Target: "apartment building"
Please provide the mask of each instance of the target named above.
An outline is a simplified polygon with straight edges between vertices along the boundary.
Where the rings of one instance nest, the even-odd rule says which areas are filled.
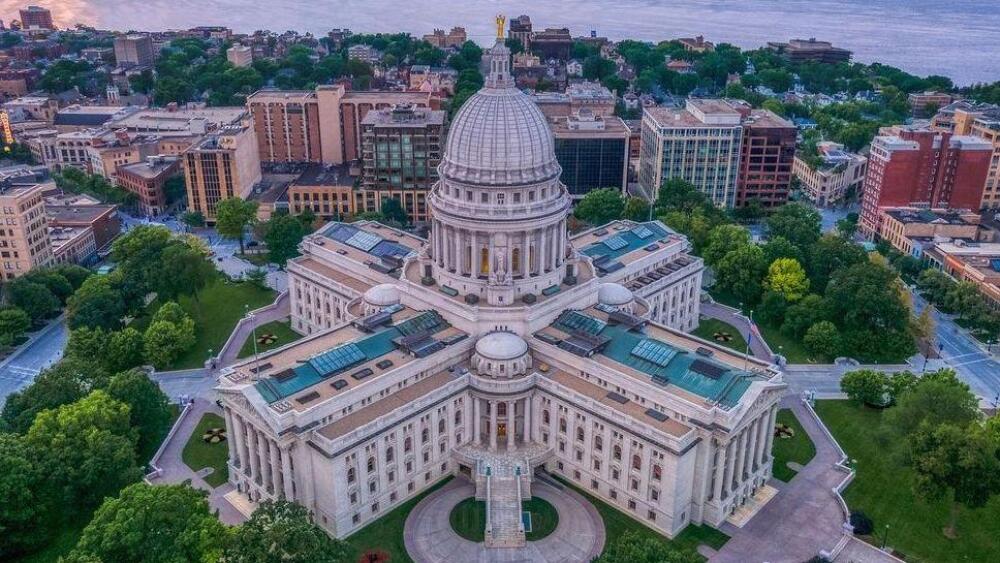
[[[611,188],[625,192],[628,180],[628,149],[630,130],[619,117],[596,115],[588,108],[582,108],[575,115],[548,119],[554,137],[556,157],[562,169],[561,178],[573,199],[579,199],[594,189]]]
[[[181,158],[169,156],[158,155],[149,157],[141,162],[120,166],[117,171],[117,177],[118,185],[127,191],[136,195],[140,213],[146,216],[155,216],[166,212],[167,202],[167,196],[165,186],[168,181],[179,174],[181,169]]]
[[[252,128],[239,126],[229,126],[207,136],[185,153],[183,162],[189,210],[201,212],[209,222],[214,222],[217,203],[221,200],[234,197],[247,198],[256,184],[261,181],[261,169],[256,139]]]
[[[768,110],[755,109],[743,118],[743,134],[739,176],[736,199],[736,206],[741,207],[755,200],[767,208],[779,207],[788,201],[796,149],[797,131],[793,123]]]
[[[798,179],[806,197],[819,206],[832,205],[843,200],[850,194],[859,194],[863,185],[868,163],[867,157],[844,150],[843,145],[831,142],[823,142],[816,144],[821,163],[814,168],[812,163],[800,156],[795,157],[792,170],[794,177]]]
[[[114,53],[117,64],[120,68],[143,67],[151,66],[155,63],[156,55],[152,38],[149,34],[127,34],[116,37],[114,41]]]
[[[0,275],[4,281],[8,281],[24,274],[34,268],[51,265],[54,259],[48,236],[48,227],[43,197],[46,185],[33,182],[21,184],[9,179],[0,183],[0,244]]]

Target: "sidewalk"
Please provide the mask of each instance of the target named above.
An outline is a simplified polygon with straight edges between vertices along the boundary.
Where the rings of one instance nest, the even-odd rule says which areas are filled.
[[[744,340],[749,341],[752,355],[757,358],[769,362],[774,362],[774,355],[761,335],[756,330],[751,338],[750,334],[749,319],[741,314],[737,310],[727,306],[712,302],[702,302],[700,311],[701,315],[722,321],[731,325],[739,331]]]
[[[290,295],[286,292],[278,295],[274,303],[252,312],[255,316],[253,324],[245,317],[238,322],[235,329],[218,355],[219,361],[218,367],[225,367],[237,362],[239,353],[247,338],[251,337],[254,327],[259,327],[268,323],[290,317]]]

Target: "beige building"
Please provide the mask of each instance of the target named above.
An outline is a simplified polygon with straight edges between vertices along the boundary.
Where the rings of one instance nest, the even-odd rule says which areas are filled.
[[[883,216],[880,228],[879,236],[903,254],[920,257],[925,246],[931,244],[936,240],[966,239],[974,241],[978,240],[980,232],[979,215],[974,213],[962,213],[946,210],[936,210],[909,208],[893,208],[883,210]]]
[[[35,183],[19,184],[5,181],[0,187],[0,248],[0,274],[3,280],[10,280],[22,275],[34,268],[52,265],[54,258],[48,235],[48,229],[43,194],[49,186]]]
[[[452,48],[460,48],[467,40],[467,33],[464,27],[454,27],[447,33],[442,29],[434,29],[433,33],[424,35],[422,39],[441,49]]]
[[[980,112],[972,119],[968,134],[979,137],[993,145],[993,150],[983,194],[981,208],[994,209],[1000,208],[1000,108],[994,108]],[[957,112],[958,117],[962,112]]]
[[[220,200],[234,197],[247,198],[253,188],[261,179],[261,168],[253,128],[238,126],[230,126],[208,136],[188,150],[183,158],[189,210],[201,212],[209,222],[214,222],[216,206]]]
[[[804,194],[812,201],[819,206],[831,205],[842,201],[848,193],[858,194],[863,184],[867,168],[867,157],[845,151],[842,145],[831,142],[821,142],[816,146],[823,163],[815,168],[799,154],[795,157],[792,170],[794,177],[798,179]]]
[[[152,66],[155,61],[156,55],[154,48],[152,37],[147,34],[129,34],[116,37],[114,41],[114,49],[115,57],[118,67],[125,68],[140,66]]]
[[[986,243],[970,244],[960,240],[936,243],[924,256],[935,266],[959,281],[969,281],[975,284],[994,310],[1000,311],[1000,243]]]
[[[360,169],[353,170],[347,165],[331,166],[315,164],[309,167],[288,186],[287,194],[289,213],[297,216],[308,209],[324,221],[341,220],[356,214],[359,202],[363,211],[365,202],[362,192],[358,188]]]
[[[235,67],[249,67],[253,62],[253,47],[237,44],[230,47],[226,53],[228,61]]]

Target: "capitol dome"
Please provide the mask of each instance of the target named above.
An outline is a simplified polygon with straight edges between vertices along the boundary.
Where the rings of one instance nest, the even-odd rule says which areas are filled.
[[[483,357],[495,360],[510,360],[518,358],[524,355],[528,349],[527,343],[519,336],[513,333],[507,332],[492,332],[485,335],[478,340],[476,344],[476,353]]]
[[[633,300],[633,296],[632,292],[620,284],[614,283],[604,283],[599,286],[598,293],[598,300],[600,304],[614,307],[618,307],[630,304]]]

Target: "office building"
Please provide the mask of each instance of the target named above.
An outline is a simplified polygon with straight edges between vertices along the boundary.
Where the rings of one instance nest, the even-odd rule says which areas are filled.
[[[445,111],[399,105],[392,108],[368,111],[361,123],[362,131],[362,169],[361,186],[366,191],[375,192],[378,207],[370,211],[379,211],[384,200],[391,198],[398,199],[413,222],[426,222],[429,218],[426,199],[430,189],[438,179],[437,168],[441,161],[441,154],[445,133]]]
[[[706,41],[702,35],[699,35],[693,38],[683,38],[677,39],[677,42],[681,44],[686,51],[699,53],[712,52],[716,49],[712,42]]]
[[[423,40],[441,49],[452,48],[459,48],[468,40],[466,30],[462,27],[454,27],[447,33],[442,29],[434,29],[433,33],[424,35]]]
[[[43,7],[32,5],[19,10],[20,20],[22,29],[27,30],[37,29],[44,30],[56,30],[51,11]]]
[[[968,134],[979,138],[993,146],[993,151],[983,192],[981,207],[985,209],[1000,209],[1000,107],[994,107],[980,110],[972,119]],[[961,111],[956,115],[961,115]]]
[[[115,37],[114,44],[114,51],[117,64],[120,68],[141,67],[148,67],[153,65],[156,57],[152,37],[147,34],[128,34]]]
[[[253,62],[253,47],[237,44],[230,47],[226,53],[228,61],[235,67],[249,67]]]
[[[859,229],[866,236],[873,237],[879,233],[883,209],[894,207],[923,207],[935,209],[979,210],[993,152],[993,145],[980,138],[922,129],[895,128],[897,135],[877,135],[872,143],[862,197]]]
[[[850,61],[853,52],[841,48],[833,47],[831,43],[826,41],[819,41],[814,38],[806,39],[793,39],[787,43],[769,42],[768,47],[789,60],[790,62],[797,63],[813,62],[830,64]]]
[[[317,217],[324,221],[343,220],[354,215],[358,208],[366,209],[364,197],[359,187],[360,170],[349,165],[329,165],[312,164],[287,186],[287,203],[290,214],[297,215],[309,210]],[[371,209],[377,210],[376,202],[372,193]]]
[[[525,52],[530,52],[531,48],[531,41],[533,33],[532,24],[529,16],[525,15],[521,15],[511,19],[509,23],[509,29],[507,37],[511,39],[515,39],[521,42]]]
[[[261,179],[261,169],[256,140],[253,129],[241,126],[229,126],[207,136],[184,154],[183,164],[187,190],[188,208],[193,211],[200,211],[210,223],[215,221],[217,203],[224,199],[236,197],[246,199],[254,187]]]
[[[52,265],[54,259],[48,236],[48,227],[43,196],[48,185],[35,183],[34,178],[26,178],[23,183],[16,179],[0,180],[0,219],[4,227],[0,231],[0,275],[5,282],[25,274],[33,268]]]
[[[555,153],[562,170],[561,179],[573,199],[580,199],[593,189],[612,188],[625,193],[628,179],[628,144],[630,131],[619,117],[594,115],[590,108],[582,108],[575,115],[548,119],[553,133]]]
[[[532,52],[538,53],[540,57],[546,60],[551,59],[566,61],[570,59],[570,53],[573,46],[573,38],[567,28],[547,28],[543,30],[532,34],[530,42]]]
[[[756,109],[749,112],[743,119],[743,133],[739,175],[736,199],[736,206],[741,207],[755,200],[767,208],[774,208],[787,202],[789,195],[796,148],[797,131],[793,123],[768,110]]]
[[[148,216],[155,216],[165,213],[168,201],[165,186],[168,180],[180,174],[181,168],[181,158],[177,157],[157,155],[148,157],[144,161],[117,167],[117,184],[127,191],[137,195],[139,213]]]
[[[935,115],[940,108],[945,107],[952,103],[953,99],[952,94],[931,91],[923,92],[910,93],[907,98],[910,107],[913,115],[920,117],[929,117]]]
[[[817,144],[817,159],[813,160],[796,154],[792,170],[794,177],[798,179],[804,195],[818,206],[832,205],[840,202],[850,195],[860,194],[867,168],[867,157],[844,150],[843,145],[831,142],[821,142]]]

